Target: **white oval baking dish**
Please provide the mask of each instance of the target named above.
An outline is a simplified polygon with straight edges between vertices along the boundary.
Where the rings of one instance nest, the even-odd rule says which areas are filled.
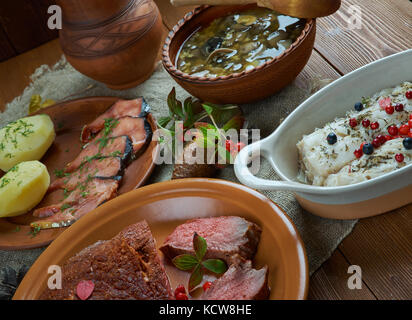
[[[237,178],[244,184],[253,188],[263,190],[285,190],[295,192],[296,198],[303,207],[310,212],[323,217],[337,219],[347,219],[362,218],[381,214],[408,204],[412,202],[412,164],[374,179],[356,184],[338,187],[323,187],[313,186],[297,182],[298,168],[298,151],[296,145],[303,135],[308,134],[339,116],[344,116],[349,109],[363,96],[371,96],[382,89],[393,87],[402,82],[412,80],[412,48],[373,62],[350,73],[335,81],[319,91],[309,98],[284,120],[282,124],[268,137],[244,148],[237,156],[234,167]],[[266,158],[283,181],[277,181],[267,180],[255,177],[248,169],[248,165],[252,159],[261,155]]]

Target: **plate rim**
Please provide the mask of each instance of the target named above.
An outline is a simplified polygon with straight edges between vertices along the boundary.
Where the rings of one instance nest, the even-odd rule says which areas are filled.
[[[148,185],[141,188],[130,191],[106,203],[92,211],[94,214],[85,216],[63,232],[59,237],[52,242],[33,264],[19,286],[12,300],[17,300],[34,299],[30,295],[30,290],[38,287],[33,280],[42,272],[44,272],[42,266],[47,265],[47,261],[60,260],[64,261],[63,254],[58,249],[64,247],[72,239],[71,232],[76,232],[87,231],[87,226],[91,223],[95,223],[103,224],[109,222],[111,216],[106,208],[115,207],[119,209],[119,205],[123,201],[128,201],[128,198],[141,197],[146,194],[153,194],[153,190],[157,192],[167,193],[180,192],[187,190],[199,189],[199,184],[202,184],[202,189],[210,189],[217,185],[226,189],[235,189],[241,192],[245,192],[269,206],[272,210],[283,222],[289,234],[294,241],[294,247],[296,247],[296,258],[298,265],[299,273],[299,287],[296,291],[296,300],[303,300],[307,298],[309,285],[309,272],[308,259],[304,243],[296,227],[289,216],[275,203],[262,194],[255,190],[237,183],[221,179],[201,178],[190,178],[186,179],[171,180]],[[197,188],[191,188],[191,186],[197,186]],[[69,243],[75,243],[74,240]]]

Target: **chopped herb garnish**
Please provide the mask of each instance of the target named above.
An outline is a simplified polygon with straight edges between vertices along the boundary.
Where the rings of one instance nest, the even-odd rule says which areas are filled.
[[[66,203],[62,205],[61,208],[61,212],[65,211],[65,210],[70,208],[73,206],[67,203]]]
[[[33,238],[38,235],[38,234],[41,230],[41,226],[37,224],[34,224],[28,234]]]

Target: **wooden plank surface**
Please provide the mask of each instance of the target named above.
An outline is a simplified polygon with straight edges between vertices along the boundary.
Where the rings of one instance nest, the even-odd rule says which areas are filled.
[[[333,66],[343,73],[347,73],[364,65],[370,62],[397,52],[412,48],[412,2],[404,0],[343,0],[342,5],[338,12],[328,17],[318,19],[318,27],[316,43],[315,47]],[[350,7],[355,5],[361,10],[362,24],[360,29],[350,29],[346,17],[350,17]]]
[[[362,275],[364,281],[378,299],[399,299],[412,300],[412,204],[392,212],[372,218],[364,219],[358,223],[351,235],[344,240],[339,248],[351,265],[359,265],[362,269]]]
[[[321,268],[314,273],[311,278],[309,294],[308,299],[345,300],[376,300],[376,298],[372,292],[367,286],[365,282],[362,283],[362,289],[349,289],[347,284],[350,274],[347,273],[348,267],[350,266],[343,255],[339,250],[336,250],[329,260],[324,263]]]
[[[362,220],[356,226],[352,234],[346,238],[332,256],[311,278],[310,283],[309,299],[411,299],[412,233],[411,221],[412,205],[390,213],[376,217]],[[319,80],[334,79],[364,64],[391,53],[400,51],[407,46],[411,47],[410,29],[412,4],[405,0],[388,1],[380,0],[343,0],[343,13],[352,4],[358,4],[362,8],[365,19],[364,28],[350,32],[337,28],[344,23],[340,15],[319,19],[317,38],[314,51],[306,67],[295,81],[296,85],[306,88],[312,88]],[[29,82],[29,77],[40,64],[53,64],[61,57],[61,50],[56,40],[27,53],[0,64],[0,111],[6,102],[21,94]],[[162,14],[164,23],[169,29],[192,8],[175,8],[169,4],[169,0],[156,0]],[[349,290],[346,285],[348,277],[347,268],[353,264],[361,265],[363,276],[363,290]]]

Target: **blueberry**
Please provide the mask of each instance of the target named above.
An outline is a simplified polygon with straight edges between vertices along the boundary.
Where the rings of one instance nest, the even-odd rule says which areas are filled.
[[[354,107],[356,111],[362,111],[363,109],[363,104],[360,102],[356,102],[358,103],[355,103]]]
[[[362,150],[364,154],[369,155],[373,153],[374,149],[373,145],[369,143],[368,143],[363,146],[363,150]]]
[[[403,144],[405,148],[405,149],[410,150],[412,149],[412,138],[410,137],[408,137],[403,140]]]
[[[332,145],[336,143],[337,141],[337,137],[335,133],[331,133],[327,136],[327,140],[330,145]]]

